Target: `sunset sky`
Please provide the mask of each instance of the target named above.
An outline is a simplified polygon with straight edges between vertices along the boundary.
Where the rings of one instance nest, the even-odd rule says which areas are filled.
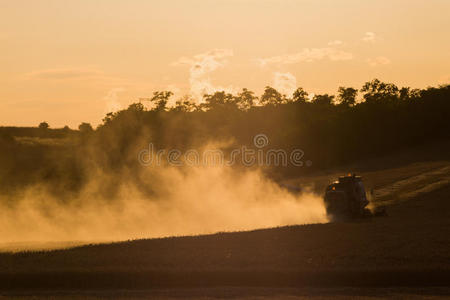
[[[446,0],[389,0],[366,1],[356,0],[181,0],[177,1],[125,0],[0,0],[0,125],[35,126],[46,120],[52,128],[68,125],[75,129],[83,121],[97,125],[107,112],[122,108],[142,97],[148,97],[156,90],[172,90],[177,97],[189,93],[196,97],[204,93],[222,89],[234,92],[246,87],[260,94],[265,85],[270,85],[289,95],[296,86],[301,86],[310,93],[335,93],[339,86],[361,87],[363,82],[376,78],[403,86],[409,86],[421,88],[450,82],[450,1]]]

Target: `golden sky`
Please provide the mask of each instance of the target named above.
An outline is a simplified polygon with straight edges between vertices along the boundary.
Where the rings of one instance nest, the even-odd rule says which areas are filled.
[[[288,95],[298,85],[313,93],[334,93],[339,86],[359,87],[366,81],[376,78],[398,84],[421,88],[450,82],[450,1],[446,0],[253,0],[181,0],[175,1],[125,0],[0,0],[0,125],[34,126],[45,119],[52,127],[75,126],[84,121],[97,125],[106,112],[122,108],[142,97],[148,97],[156,90],[172,90],[177,95],[190,93],[195,97],[203,93],[223,89],[233,92],[246,87],[260,94],[265,85],[271,85]]]

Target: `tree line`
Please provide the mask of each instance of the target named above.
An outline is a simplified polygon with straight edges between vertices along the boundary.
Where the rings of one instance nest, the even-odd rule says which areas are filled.
[[[263,94],[258,97],[252,91],[245,89],[234,95],[224,92],[205,95],[201,103],[197,104],[188,96],[178,99],[174,106],[168,106],[173,95],[170,91],[158,91],[148,98],[132,104],[126,109],[107,114],[100,125],[95,130],[87,123],[81,124],[78,131],[63,129],[54,131],[53,135],[60,137],[66,132],[74,142],[65,146],[19,144],[10,136],[0,135],[0,190],[7,189],[16,190],[20,187],[29,184],[46,182],[56,193],[77,192],[87,183],[92,170],[99,170],[111,174],[120,174],[126,169],[127,180],[132,180],[144,189],[149,186],[138,177],[143,167],[137,159],[139,152],[151,143],[156,149],[176,149],[182,152],[192,149],[199,149],[211,142],[223,142],[225,152],[241,146],[253,147],[253,136],[264,133],[269,139],[267,149],[283,149],[288,152],[295,148],[304,151],[304,159],[313,163],[311,167],[279,166],[264,169],[271,176],[285,177],[299,175],[313,170],[326,169],[384,155],[436,141],[450,141],[450,84],[422,89],[400,88],[393,84],[375,79],[366,83],[359,89],[348,87],[339,87],[337,95],[321,94],[311,96],[300,87],[289,97],[270,87],[266,87]],[[111,176],[105,184],[104,193],[110,196],[120,184],[121,177]],[[49,131],[48,124],[34,129],[40,132]],[[14,128],[3,129],[14,134]],[[149,109],[143,104],[147,101],[151,104]],[[16,129],[18,133],[25,129]]]
[[[213,94],[205,95],[201,104],[197,104],[187,97],[178,100],[173,107],[167,106],[173,93],[169,91],[156,91],[151,98],[146,99],[152,106],[148,110],[142,102],[132,104],[125,110],[107,114],[96,131],[98,146],[110,149],[118,148],[113,160],[120,162],[120,153],[127,152],[128,145],[135,145],[136,140],[147,133],[149,141],[161,148],[177,147],[179,149],[198,147],[212,139],[233,139],[237,145],[249,145],[254,135],[263,133],[269,137],[271,146],[283,149],[300,148],[316,167],[323,168],[352,161],[391,152],[399,148],[412,146],[436,139],[448,139],[450,135],[450,85],[420,89],[401,87],[375,79],[364,84],[359,90],[351,87],[339,87],[337,95],[319,94],[310,97],[304,89],[299,88],[289,97],[268,86],[259,98],[253,92],[245,88],[235,95],[221,91]]]

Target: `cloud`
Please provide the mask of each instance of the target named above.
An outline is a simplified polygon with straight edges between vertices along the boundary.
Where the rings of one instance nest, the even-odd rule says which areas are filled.
[[[328,42],[328,45],[331,46],[339,46],[343,44],[344,43],[340,40],[335,40]]]
[[[391,63],[390,59],[387,58],[383,56],[379,56],[375,58],[371,58],[367,59],[367,63],[371,66],[374,67],[380,65],[386,65]]]
[[[373,32],[366,32],[363,38],[361,39],[362,41],[372,43],[376,41],[376,34]]]
[[[301,62],[312,62],[320,60],[327,59],[334,61],[351,60],[354,54],[340,50],[330,47],[326,47],[324,48],[305,48],[301,51],[297,53],[271,57],[267,58],[257,59],[261,67],[263,67],[269,64],[293,64]]]
[[[190,78],[189,77],[191,95],[198,101],[201,101],[204,94],[209,94],[220,91],[234,92],[234,87],[226,87],[226,88],[213,85],[208,75],[217,69],[223,67],[228,63],[227,58],[233,56],[233,51],[230,49],[214,49],[204,53],[196,55],[191,58],[183,57],[170,64],[173,66],[189,66]]]
[[[273,80],[273,84],[274,88],[283,94],[290,96],[293,94],[297,87],[297,82],[296,77],[292,74],[288,72],[287,73],[275,72],[274,75]]]
[[[54,79],[58,80],[71,79],[87,79],[96,77],[103,76],[103,72],[95,69],[83,68],[64,68],[60,69],[49,69],[34,71],[25,75],[29,78],[36,79]]]
[[[213,71],[220,67],[224,66],[227,62],[226,58],[234,55],[232,49],[214,49],[204,53],[196,55],[191,58],[183,57],[172,63],[173,66],[186,65],[191,66],[191,71],[194,75],[199,76]]]
[[[106,96],[102,99],[104,99],[106,103],[105,105],[106,113],[113,112],[115,112],[122,109],[123,108],[121,103],[119,102],[118,98],[118,94],[121,92],[125,91],[125,89],[121,87],[117,87],[108,91]]]

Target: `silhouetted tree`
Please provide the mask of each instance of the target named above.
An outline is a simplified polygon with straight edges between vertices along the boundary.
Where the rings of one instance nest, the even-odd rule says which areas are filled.
[[[306,103],[308,99],[308,93],[302,88],[300,87],[296,89],[296,90],[293,94],[293,101],[296,102],[302,103]]]
[[[143,104],[141,103],[133,103],[132,105],[131,103],[127,109],[127,111],[132,112],[144,112],[145,110],[145,108]]]
[[[398,98],[398,94],[399,90],[397,86],[391,83],[384,83],[377,79],[375,79],[369,82],[366,82],[360,90],[363,94],[364,99],[368,102],[373,102],[387,100],[394,100]]]
[[[93,132],[93,129],[90,123],[86,123],[85,122],[81,123],[78,127],[79,131],[83,134],[85,134]]]
[[[403,101],[414,99],[416,99],[420,97],[420,90],[418,89],[412,89],[409,87],[402,87],[399,91],[399,99]]]
[[[212,94],[207,94],[203,96],[204,103],[201,104],[201,108],[208,110],[218,108],[224,108],[225,106],[237,108],[237,104],[233,95],[224,91],[219,91]]]
[[[312,103],[318,105],[331,105],[333,104],[334,96],[332,95],[324,94],[322,95],[315,95],[312,100]]]
[[[194,100],[189,96],[185,96],[180,99],[176,101],[175,106],[171,108],[171,111],[186,112],[192,112],[199,109],[198,108],[198,107]]]
[[[48,123],[44,121],[45,122],[41,122],[38,127],[40,129],[45,130],[49,128],[50,127]]]
[[[150,97],[150,102],[154,104],[155,105],[153,109],[153,110],[158,111],[164,111],[170,98],[173,94],[172,92],[168,91],[157,91],[153,93],[153,97],[151,99]]]
[[[350,87],[346,88],[347,87],[339,87],[338,92],[338,99],[339,103],[345,106],[353,106],[356,102],[356,98],[358,91],[359,90]]]
[[[107,113],[105,117],[102,120],[103,124],[107,124],[108,123],[114,119],[116,115],[116,113],[112,112],[108,112],[110,113]]]
[[[260,98],[260,103],[263,105],[278,105],[283,103],[285,98],[282,94],[277,91],[276,89],[269,86],[266,86],[263,94]]]
[[[254,92],[247,90],[249,89],[243,88],[243,90],[235,97],[234,97],[237,107],[242,110],[247,110],[254,106],[255,102],[259,99],[255,96],[254,97]]]

